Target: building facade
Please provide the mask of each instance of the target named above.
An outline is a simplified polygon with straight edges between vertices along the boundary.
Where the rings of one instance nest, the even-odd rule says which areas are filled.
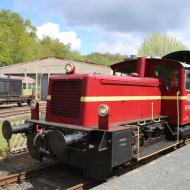
[[[76,71],[76,73],[89,73],[94,74],[92,73],[103,74],[111,74],[112,72],[111,67],[107,66],[96,64],[85,62],[76,61],[55,57],[47,57],[28,62],[16,64],[8,66],[0,67],[0,75],[24,76],[27,76],[37,80],[37,91],[38,97],[42,100],[46,100],[48,88],[48,80],[51,75],[58,74],[65,74],[65,66],[67,63],[71,63],[75,65]]]

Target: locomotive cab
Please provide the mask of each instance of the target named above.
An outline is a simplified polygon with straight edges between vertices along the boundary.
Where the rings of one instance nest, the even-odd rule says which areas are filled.
[[[177,145],[190,135],[190,115],[189,86],[188,79],[190,72],[189,65],[176,60],[166,59],[134,58],[112,65],[113,75],[79,74],[75,71],[75,67],[71,64],[66,66],[66,76],[50,76],[45,121],[39,120],[39,104],[34,101],[31,102],[32,118],[28,120],[21,126],[12,127],[8,121],[3,122],[3,134],[5,138],[9,140],[13,133],[25,133],[27,136],[27,143],[29,152],[34,159],[43,160],[43,157],[50,157],[54,159],[59,159],[68,164],[83,168],[85,176],[96,178],[103,178],[109,176],[116,167],[135,159],[139,161],[166,149]]]

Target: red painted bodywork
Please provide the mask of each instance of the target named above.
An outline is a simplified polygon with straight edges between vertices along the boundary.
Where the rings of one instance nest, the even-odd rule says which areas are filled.
[[[110,122],[110,114],[108,114],[108,115],[103,117],[99,116],[98,117],[98,128],[104,130],[109,130]]]
[[[181,97],[190,95],[190,91],[189,93],[185,88],[185,69],[179,62],[171,60],[154,59],[150,59],[148,60],[147,61],[147,65],[148,67],[146,68],[148,76],[155,77],[154,73],[156,65],[160,64],[164,64],[168,66],[173,66],[179,69],[180,74],[179,87],[177,87],[173,89],[166,90],[166,89],[162,81],[160,81],[161,83],[160,89],[162,96],[177,96],[177,94],[178,90],[180,94],[178,95]],[[169,121],[174,124],[177,124],[177,100],[162,100],[161,103],[161,114],[169,117]],[[186,110],[185,107],[185,106],[190,105],[190,101],[188,100],[179,100],[179,121],[180,125],[185,125],[190,123],[190,110]]]
[[[110,109],[109,121],[101,121],[107,123],[123,122],[125,121],[145,119],[162,115],[168,116],[170,122],[176,124],[177,122],[177,100],[173,99],[169,100],[160,99],[152,100],[143,100],[143,97],[165,96],[169,97],[171,96],[176,97],[177,92],[179,91],[181,96],[186,96],[190,93],[185,90],[185,86],[184,82],[185,78],[184,73],[185,72],[183,66],[179,62],[175,61],[159,59],[149,59],[141,58],[139,59],[126,61],[113,65],[112,69],[120,68],[125,68],[126,65],[130,64],[139,77],[125,76],[98,75],[78,74],[74,74],[62,76],[52,76],[49,81],[49,88],[48,95],[50,95],[57,92],[53,92],[52,87],[53,81],[58,81],[78,79],[82,81],[81,97],[133,97],[142,96],[142,100],[132,100],[110,101],[108,100],[104,101],[80,102],[80,117],[76,118],[60,117],[51,114],[51,110],[55,108],[51,105],[51,100],[47,100],[46,121],[84,126],[85,127],[98,126],[98,107],[102,104],[107,104]],[[163,64],[177,67],[180,72],[180,86],[174,89],[166,90],[162,80],[161,82],[155,75],[155,67],[159,64]],[[179,100],[180,116],[180,124],[182,125],[190,123],[190,110],[186,111],[185,106],[190,105],[190,101],[184,100]],[[100,128],[105,128],[101,124]]]
[[[38,120],[39,120],[39,102],[36,102],[36,106],[35,109],[31,109],[31,119]]]
[[[51,89],[52,80],[66,80],[78,78],[81,78],[83,82],[82,92],[81,96],[95,97],[110,96],[160,96],[159,83],[158,79],[149,78],[129,77],[108,76],[96,75],[66,75],[68,76],[63,76],[51,77],[49,85],[49,96],[53,93]],[[93,126],[98,124],[98,109],[99,105],[103,104],[107,104],[110,108],[110,122],[118,122],[143,118],[151,117],[152,113],[151,106],[154,102],[154,116],[160,115],[160,100],[143,101],[139,100],[137,101],[111,101],[89,102],[81,102],[81,109],[80,118],[76,119],[69,118],[57,117],[53,116],[49,111],[51,109],[51,101],[48,101],[47,106],[47,111],[46,120],[52,122],[65,123],[77,125],[87,126]]]

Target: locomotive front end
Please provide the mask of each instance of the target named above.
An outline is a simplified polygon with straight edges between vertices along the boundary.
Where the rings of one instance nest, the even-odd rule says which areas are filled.
[[[53,159],[60,160],[65,163],[83,169],[85,176],[99,179],[107,177],[112,173],[113,169],[134,159],[138,160],[140,147],[144,145],[147,147],[164,139],[165,120],[162,120],[160,99],[161,95],[160,88],[160,83],[158,79],[150,77],[144,77],[144,73],[146,61],[145,59],[139,59],[134,62],[130,62],[129,66],[132,66],[132,75],[110,75],[88,74],[75,74],[75,68],[71,65],[66,66],[67,74],[51,76],[49,80],[49,85],[45,120],[39,120],[39,104],[33,100],[31,103],[31,119],[25,121],[24,125],[18,126],[11,126],[10,122],[6,121],[3,124],[3,135],[8,141],[14,133],[24,133],[27,137],[27,146],[32,158],[42,161],[44,157],[49,157]],[[117,70],[116,73],[121,73]]]
[[[102,178],[111,174],[112,168],[125,162],[131,160],[132,154],[132,130],[128,129],[122,132],[123,128],[115,130],[109,129],[110,122],[117,121],[118,117],[111,117],[111,106],[108,101],[101,100],[97,101],[97,97],[102,98],[105,92],[105,87],[101,82],[102,78],[99,78],[95,75],[85,75],[70,74],[63,76],[52,76],[49,81],[49,86],[47,102],[46,115],[45,120],[39,120],[39,104],[33,100],[31,103],[31,119],[25,121],[24,125],[16,126],[11,126],[10,122],[6,121],[3,124],[3,135],[8,140],[11,138],[12,134],[19,133],[24,133],[27,137],[27,146],[32,158],[42,161],[44,157],[49,157],[54,159],[58,159],[68,164],[76,166],[83,169],[86,176],[96,178]],[[113,106],[117,106],[114,102]]]
[[[47,100],[46,115],[44,120],[39,118],[39,103],[33,100],[31,102],[31,119],[26,120],[24,124],[17,126],[11,126],[10,121],[4,121],[2,128],[2,132],[5,139],[10,140],[13,134],[22,133],[27,136],[27,146],[32,158],[42,161],[44,157],[60,160],[65,163],[83,169],[85,176],[98,179],[106,178],[112,173],[114,169],[123,164],[132,162],[134,160],[139,161],[147,158],[167,149],[183,144],[190,135],[189,98],[189,71],[190,66],[185,63],[164,59],[140,58],[126,60],[122,62],[112,65],[113,75],[87,74],[75,74],[75,67],[71,64],[66,65],[66,75],[56,75],[50,77]]]

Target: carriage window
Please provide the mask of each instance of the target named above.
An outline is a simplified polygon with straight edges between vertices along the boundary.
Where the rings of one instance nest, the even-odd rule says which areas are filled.
[[[10,82],[9,81],[5,81],[4,90],[4,91],[8,92],[9,90],[9,86]]]
[[[28,89],[32,89],[32,84],[30,82],[28,85]]]
[[[190,70],[186,70],[185,72],[186,74],[186,81],[185,83],[186,87],[185,85],[186,90],[190,90]]]
[[[167,86],[171,88],[175,88],[179,86],[180,77],[179,70],[177,67],[173,67],[165,65],[156,65],[155,74],[156,77],[162,80],[164,81],[162,82],[165,82]]]
[[[26,89],[26,83],[23,83],[23,89]]]

